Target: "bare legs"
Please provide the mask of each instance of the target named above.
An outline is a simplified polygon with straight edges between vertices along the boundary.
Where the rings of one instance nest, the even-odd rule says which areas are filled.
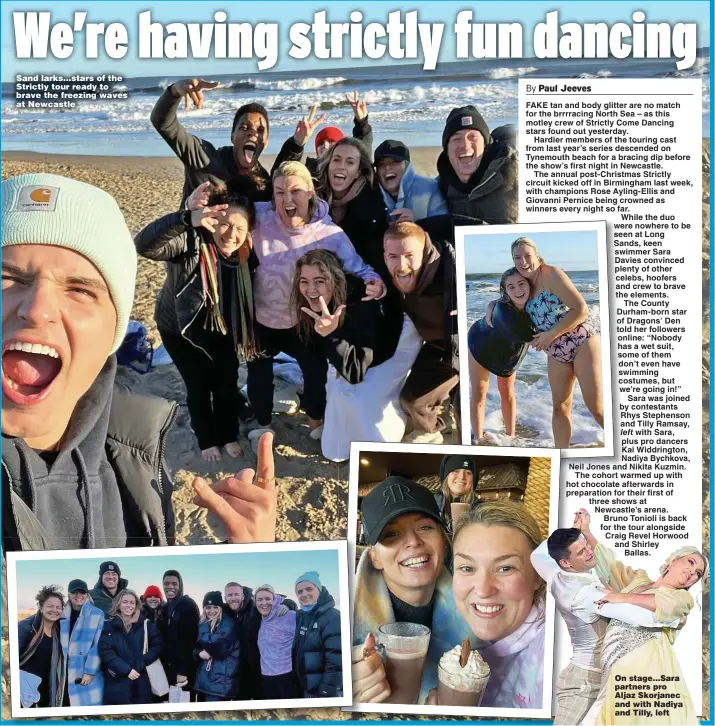
[[[489,371],[476,361],[470,353],[469,358],[469,370],[472,400],[471,413],[471,420],[473,435],[478,441],[483,435],[487,392],[489,388]],[[501,399],[501,408],[507,435],[511,436],[515,435],[516,415],[515,382],[515,373],[508,377],[497,377],[499,391]]]
[[[556,448],[569,448],[572,431],[571,414],[574,386],[578,379],[585,404],[599,425],[604,428],[600,338],[592,335],[579,349],[573,363],[563,363],[548,355],[548,376],[552,394],[553,411],[552,422],[554,440]]]

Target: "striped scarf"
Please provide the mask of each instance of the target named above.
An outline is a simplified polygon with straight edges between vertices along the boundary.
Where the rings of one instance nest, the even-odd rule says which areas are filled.
[[[254,304],[251,279],[247,256],[238,260],[228,259],[217,253],[215,246],[207,233],[199,229],[200,269],[202,284],[208,303],[208,314],[204,326],[211,332],[217,331],[224,335],[230,334],[225,320],[228,314],[232,328],[231,332],[238,357],[247,360],[252,360],[256,354],[254,330]],[[230,278],[230,283],[226,284],[226,277]]]

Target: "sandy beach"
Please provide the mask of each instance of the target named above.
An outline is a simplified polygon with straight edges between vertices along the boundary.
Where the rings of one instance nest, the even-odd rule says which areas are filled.
[[[331,463],[322,457],[319,443],[309,438],[306,415],[302,412],[294,416],[275,414],[274,425],[276,432],[275,459],[278,488],[278,540],[285,541],[345,539],[346,535],[349,465]],[[6,178],[20,174],[43,172],[71,177],[102,188],[117,199],[133,235],[158,217],[177,209],[181,199],[183,168],[178,158],[104,157],[38,154],[27,152],[4,152],[1,177]],[[180,415],[170,434],[166,454],[168,466],[173,474],[175,489],[173,497],[177,523],[177,543],[182,544],[211,544],[225,539],[220,523],[204,510],[192,504],[193,492],[191,482],[196,475],[214,481],[256,463],[247,438],[240,438],[245,454],[237,461],[225,459],[215,464],[203,461],[190,428],[182,381],[174,365],[158,366],[145,376],[122,367],[117,378],[135,391],[173,400],[180,404]],[[164,280],[164,265],[139,258],[133,318],[147,325],[158,346],[160,338],[154,324],[154,303]],[[419,173],[436,176],[435,164],[440,148],[413,149],[413,162]],[[342,719],[351,717],[335,709],[317,709],[310,712],[312,719]],[[230,718],[277,718],[272,712],[242,712],[221,715]],[[3,667],[3,717],[9,717],[8,694],[9,671]],[[306,718],[306,711],[277,712],[283,718]],[[266,156],[260,159],[266,168],[271,169],[274,157]],[[7,665],[7,648],[3,648],[3,666]],[[183,714],[177,718],[197,718],[197,714]],[[241,372],[245,379],[245,366]]]

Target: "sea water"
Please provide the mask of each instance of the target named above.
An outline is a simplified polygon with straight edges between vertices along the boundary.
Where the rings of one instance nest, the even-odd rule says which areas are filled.
[[[228,145],[233,118],[238,107],[251,101],[263,104],[270,113],[270,136],[266,153],[276,153],[314,103],[328,115],[327,124],[340,126],[347,135],[352,130],[352,110],[345,96],[356,91],[367,103],[376,146],[385,139],[399,139],[411,147],[440,146],[445,120],[452,108],[474,103],[491,128],[518,121],[518,78],[620,78],[699,77],[703,79],[703,136],[709,136],[709,53],[701,50],[695,65],[686,71],[677,71],[674,59],[541,60],[536,58],[469,61],[440,63],[434,72],[423,71],[421,65],[392,63],[387,67],[373,63],[351,68],[308,68],[295,63],[295,71],[222,75],[208,74],[207,79],[219,81],[221,86],[205,93],[204,108],[184,113],[182,104],[178,117],[190,132],[218,146]],[[28,150],[38,152],[100,155],[171,156],[171,152],[149,121],[152,108],[166,87],[185,76],[178,65],[175,77],[156,76],[126,79],[111,85],[110,91],[127,92],[127,100],[80,101],[75,109],[28,110],[15,107],[13,82],[2,82],[2,150]],[[311,139],[306,150],[311,153],[315,150]]]

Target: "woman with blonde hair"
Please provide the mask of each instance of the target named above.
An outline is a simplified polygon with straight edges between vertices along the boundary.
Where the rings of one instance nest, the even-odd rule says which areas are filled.
[[[478,650],[490,667],[492,673],[481,705],[502,708],[541,708],[544,701],[543,676],[545,649],[545,584],[533,568],[529,557],[542,540],[539,525],[523,504],[506,500],[496,500],[482,503],[461,516],[456,525],[452,544],[454,569],[452,588],[457,610],[477,637],[491,644]]]
[[[148,704],[153,702],[151,687],[146,667],[159,659],[162,649],[162,638],[156,626],[141,614],[141,600],[133,590],[123,589],[116,597],[107,617],[99,643],[99,653],[105,675],[104,698],[104,705]]]
[[[367,148],[355,138],[344,137],[332,146],[320,161],[317,174],[319,195],[328,202],[330,214],[334,222],[340,226],[349,238],[360,256],[387,280],[387,272],[384,261],[383,244],[384,235],[391,222],[406,219],[411,220],[413,216],[404,217],[410,210],[395,210],[393,214],[389,213],[379,187],[375,183],[373,164]]]
[[[538,332],[531,342],[531,348],[548,353],[547,367],[553,405],[552,424],[555,447],[569,448],[572,433],[571,412],[575,382],[578,380],[584,402],[598,424],[604,428],[600,338],[589,316],[588,305],[564,271],[545,262],[538,252],[535,242],[527,237],[520,237],[511,244],[511,253],[515,268],[531,285],[530,296],[525,308]]]
[[[18,622],[18,645],[20,669],[22,675],[23,681],[28,683],[32,698],[26,699],[24,687],[22,701],[23,707],[62,707],[66,676],[66,664],[61,645],[59,623],[65,603],[64,597],[57,586],[43,586],[36,596],[38,608],[36,613]]]
[[[193,689],[199,694],[200,701],[225,701],[233,699],[238,694],[239,682],[239,664],[240,648],[233,617],[223,617],[223,598],[221,592],[213,591],[206,594],[203,601],[203,611],[200,618],[197,644],[194,654],[199,663]]]
[[[313,438],[320,438],[322,422],[325,411],[326,361],[311,345],[299,340],[297,327],[298,319],[290,303],[293,276],[297,260],[311,249],[327,249],[336,254],[346,271],[359,277],[365,284],[365,299],[381,298],[386,288],[377,273],[362,260],[348,238],[330,218],[327,203],[317,198],[310,173],[301,162],[284,162],[273,175],[273,202],[256,204],[256,225],[253,231],[253,247],[258,263],[254,276],[256,335],[259,355],[248,363],[248,394],[259,428],[249,434],[250,440],[256,440],[270,427],[273,401],[273,356],[281,351],[296,358],[305,377],[303,402]]]
[[[605,634],[601,651],[601,692],[583,721],[583,725],[633,723],[630,718],[618,718],[622,705],[616,693],[617,683],[632,683],[635,675],[642,683],[649,679],[668,682],[669,700],[678,702],[681,707],[668,709],[657,722],[670,725],[699,724],[696,710],[672,646],[695,603],[689,589],[708,575],[708,564],[701,552],[695,547],[686,545],[671,553],[659,570],[659,576],[653,581],[645,570],[630,568],[618,560],[614,552],[601,545],[590,530],[590,515],[583,509],[578,511],[575,524],[582,532],[595,552],[597,576],[609,590],[598,603],[625,603],[645,608],[655,613],[655,619],[662,625],[649,627],[631,625],[617,619],[611,619]]]
[[[404,434],[406,417],[399,404],[400,391],[422,344],[414,326],[398,307],[387,300],[365,300],[366,285],[360,279],[345,273],[338,257],[328,250],[316,249],[305,254],[297,261],[293,281],[291,300],[298,322],[298,338],[316,349],[328,362],[325,423],[321,444],[323,455],[331,461],[343,461],[349,458],[351,441],[400,442]]]

